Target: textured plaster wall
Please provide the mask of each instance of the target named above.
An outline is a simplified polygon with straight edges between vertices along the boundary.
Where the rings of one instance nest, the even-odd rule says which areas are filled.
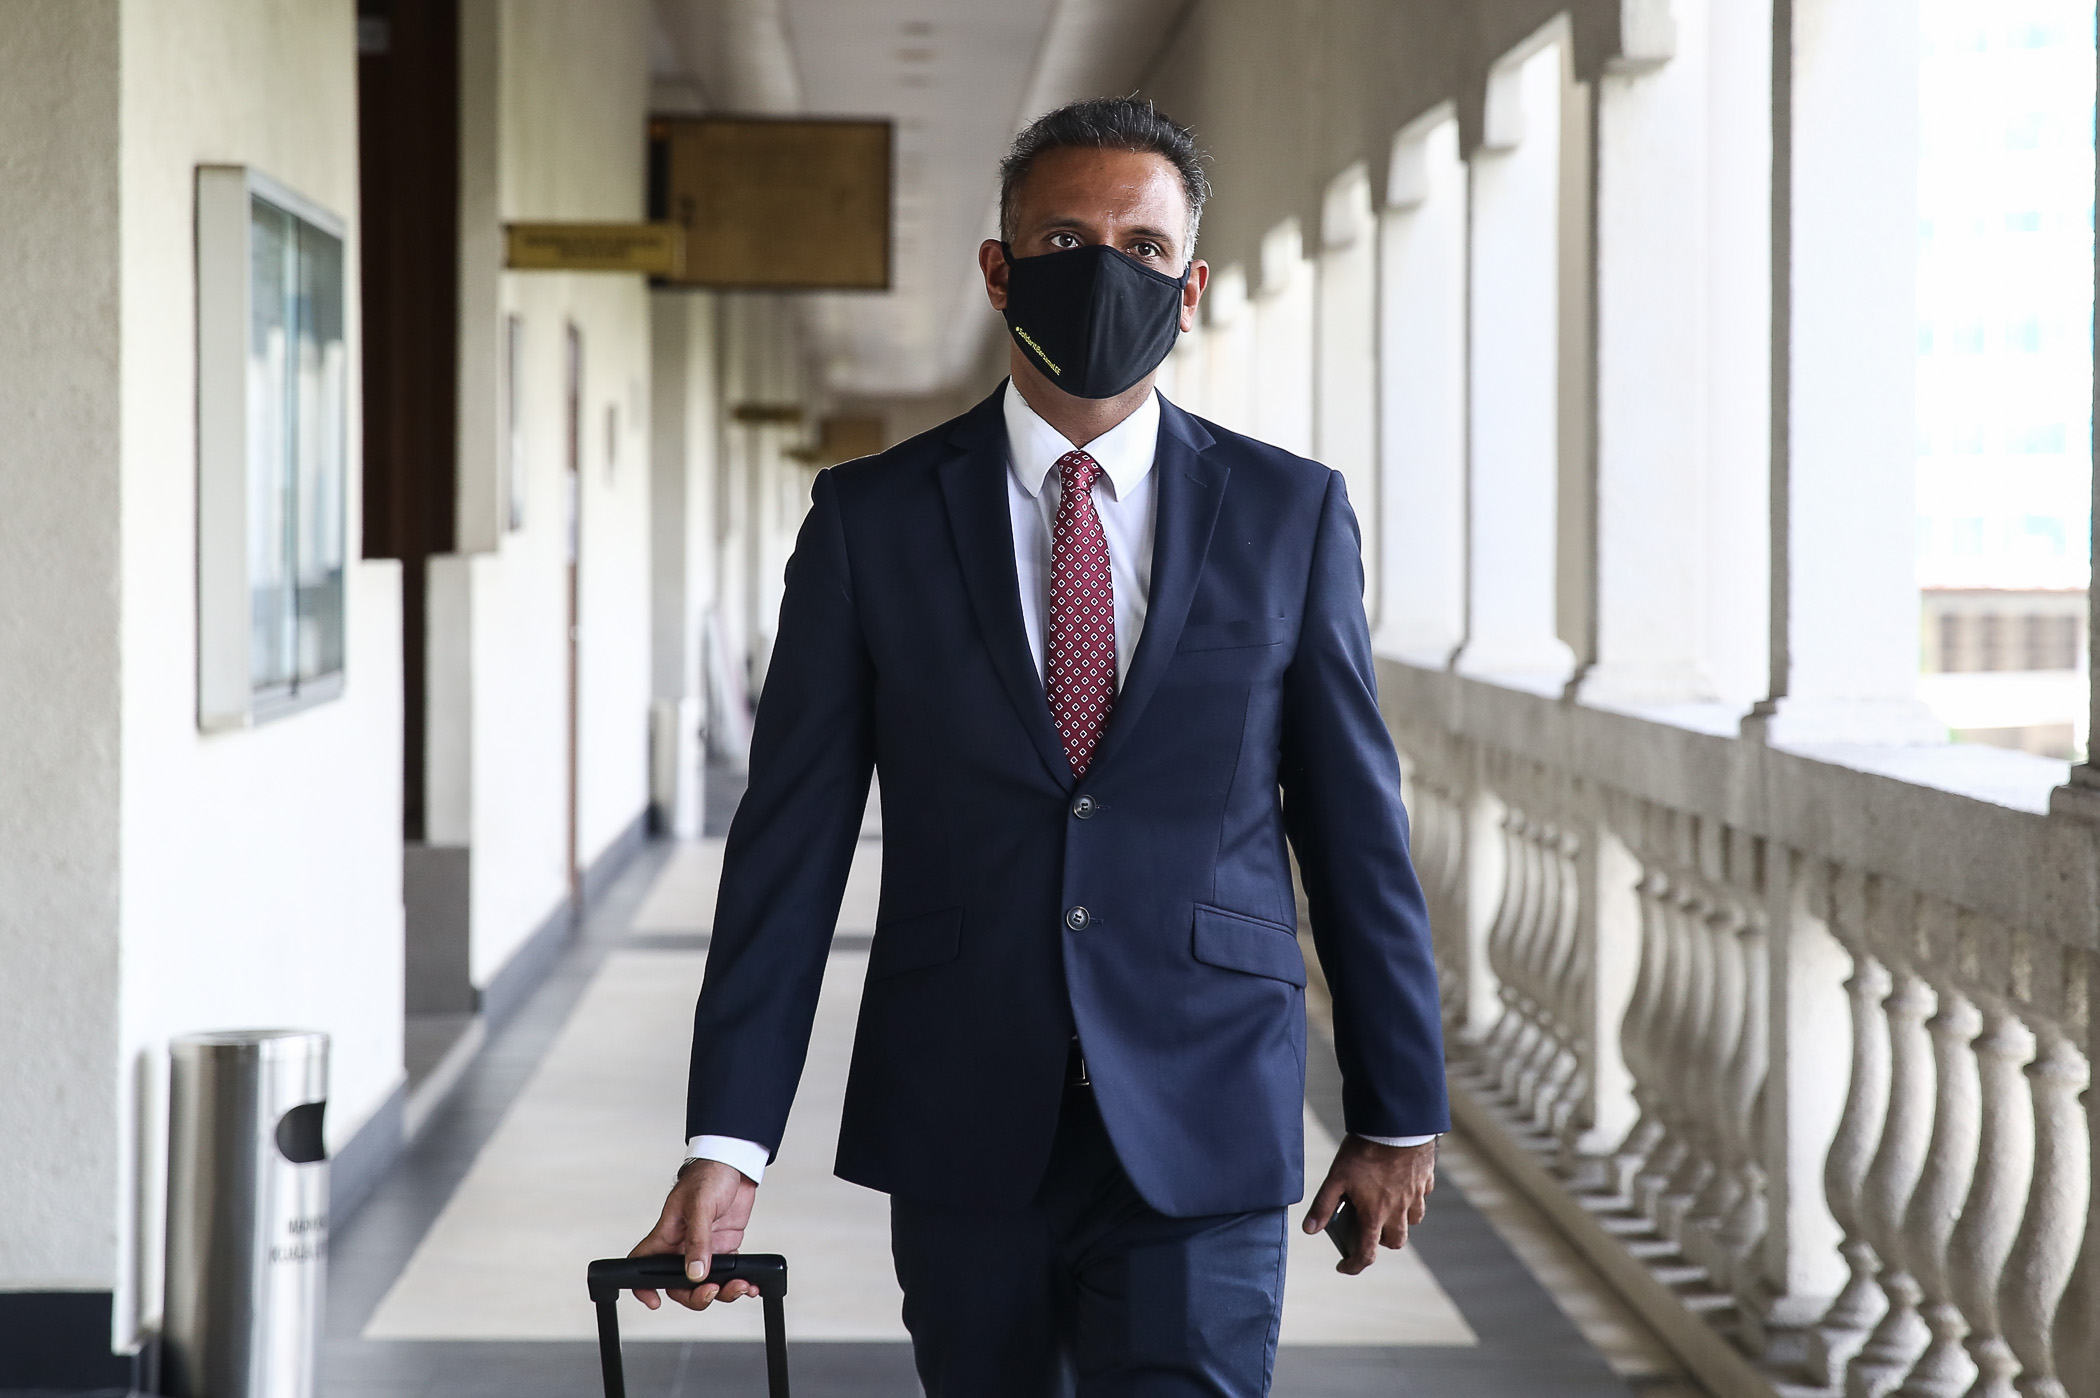
[[[43,0],[9,6],[6,43],[0,43],[0,304],[0,554],[0,1066],[0,1182],[0,1289],[108,1288],[115,1273],[119,1142],[118,1067],[119,540],[118,5],[112,0]]]
[[[346,224],[352,403],[357,402],[357,160],[354,7],[350,0],[203,0],[177,7],[137,0],[121,9],[121,337],[122,973],[115,1196],[104,1201],[119,1223],[117,1254],[100,1265],[117,1282],[119,1343],[132,1317],[150,1321],[158,1309],[167,1037],[195,1029],[287,1025],[325,1030],[333,1037],[329,1142],[340,1147],[401,1080],[400,695],[397,565],[357,561],[359,477],[350,469],[347,671],[343,697],[247,731],[202,735],[195,724],[196,546],[194,191],[198,163],[250,164],[341,216]],[[357,412],[351,412],[347,461],[361,461]]]

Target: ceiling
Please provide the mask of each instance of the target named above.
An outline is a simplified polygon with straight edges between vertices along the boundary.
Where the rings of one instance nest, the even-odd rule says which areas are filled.
[[[966,379],[996,325],[975,271],[976,248],[993,231],[997,163],[1016,129],[1039,113],[1075,97],[1132,90],[1188,0],[657,0],[652,72],[658,110],[885,117],[897,123],[893,288],[889,292],[808,294],[805,326],[822,386],[836,395],[912,397],[949,391]]]

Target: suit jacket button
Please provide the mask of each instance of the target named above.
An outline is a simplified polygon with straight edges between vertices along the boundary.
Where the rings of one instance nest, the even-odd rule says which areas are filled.
[[[1071,930],[1077,931],[1084,930],[1089,924],[1092,916],[1084,906],[1074,906],[1067,911],[1064,921]]]
[[[1099,809],[1097,804],[1091,796],[1083,795],[1074,802],[1071,808],[1072,813],[1075,817],[1083,820],[1091,817]]]

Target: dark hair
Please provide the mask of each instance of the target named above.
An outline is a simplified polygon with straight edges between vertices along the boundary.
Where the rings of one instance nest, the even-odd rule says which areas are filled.
[[[1192,256],[1202,208],[1211,191],[1203,169],[1204,158],[1191,131],[1159,112],[1150,100],[1131,97],[1105,97],[1077,100],[1038,117],[1017,135],[1000,168],[1000,232],[1008,238],[1015,193],[1039,157],[1049,151],[1070,148],[1106,149],[1156,155],[1166,160],[1180,177],[1189,207],[1189,252]]]

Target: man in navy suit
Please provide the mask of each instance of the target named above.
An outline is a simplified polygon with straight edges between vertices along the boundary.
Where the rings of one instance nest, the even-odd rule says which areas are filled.
[[[1359,1272],[1421,1219],[1447,1114],[1435,975],[1392,746],[1377,707],[1357,529],[1339,474],[1188,415],[1153,392],[1158,363],[1193,321],[1209,269],[1191,255],[1206,185],[1191,137],[1141,101],[1109,98],[1061,108],[1022,132],[1002,170],[1002,236],[980,250],[987,292],[1010,328],[1012,379],[970,413],[898,447],[820,474],[790,567],[743,800],[732,827],[693,1043],[686,1164],[641,1252],[683,1251],[697,1281],[714,1253],[738,1247],[798,1081],[871,772],[881,772],[884,875],[835,1169],[892,1197],[893,1250],[919,1373],[929,1398],[1266,1393],[1280,1318],[1288,1205],[1302,1196],[1305,985],[1287,843],[1296,854],[1332,1005],[1348,1132],[1302,1226],[1316,1231],[1346,1196],[1363,1230],[1342,1271]],[[672,1294],[694,1308],[749,1293],[734,1281]]]

